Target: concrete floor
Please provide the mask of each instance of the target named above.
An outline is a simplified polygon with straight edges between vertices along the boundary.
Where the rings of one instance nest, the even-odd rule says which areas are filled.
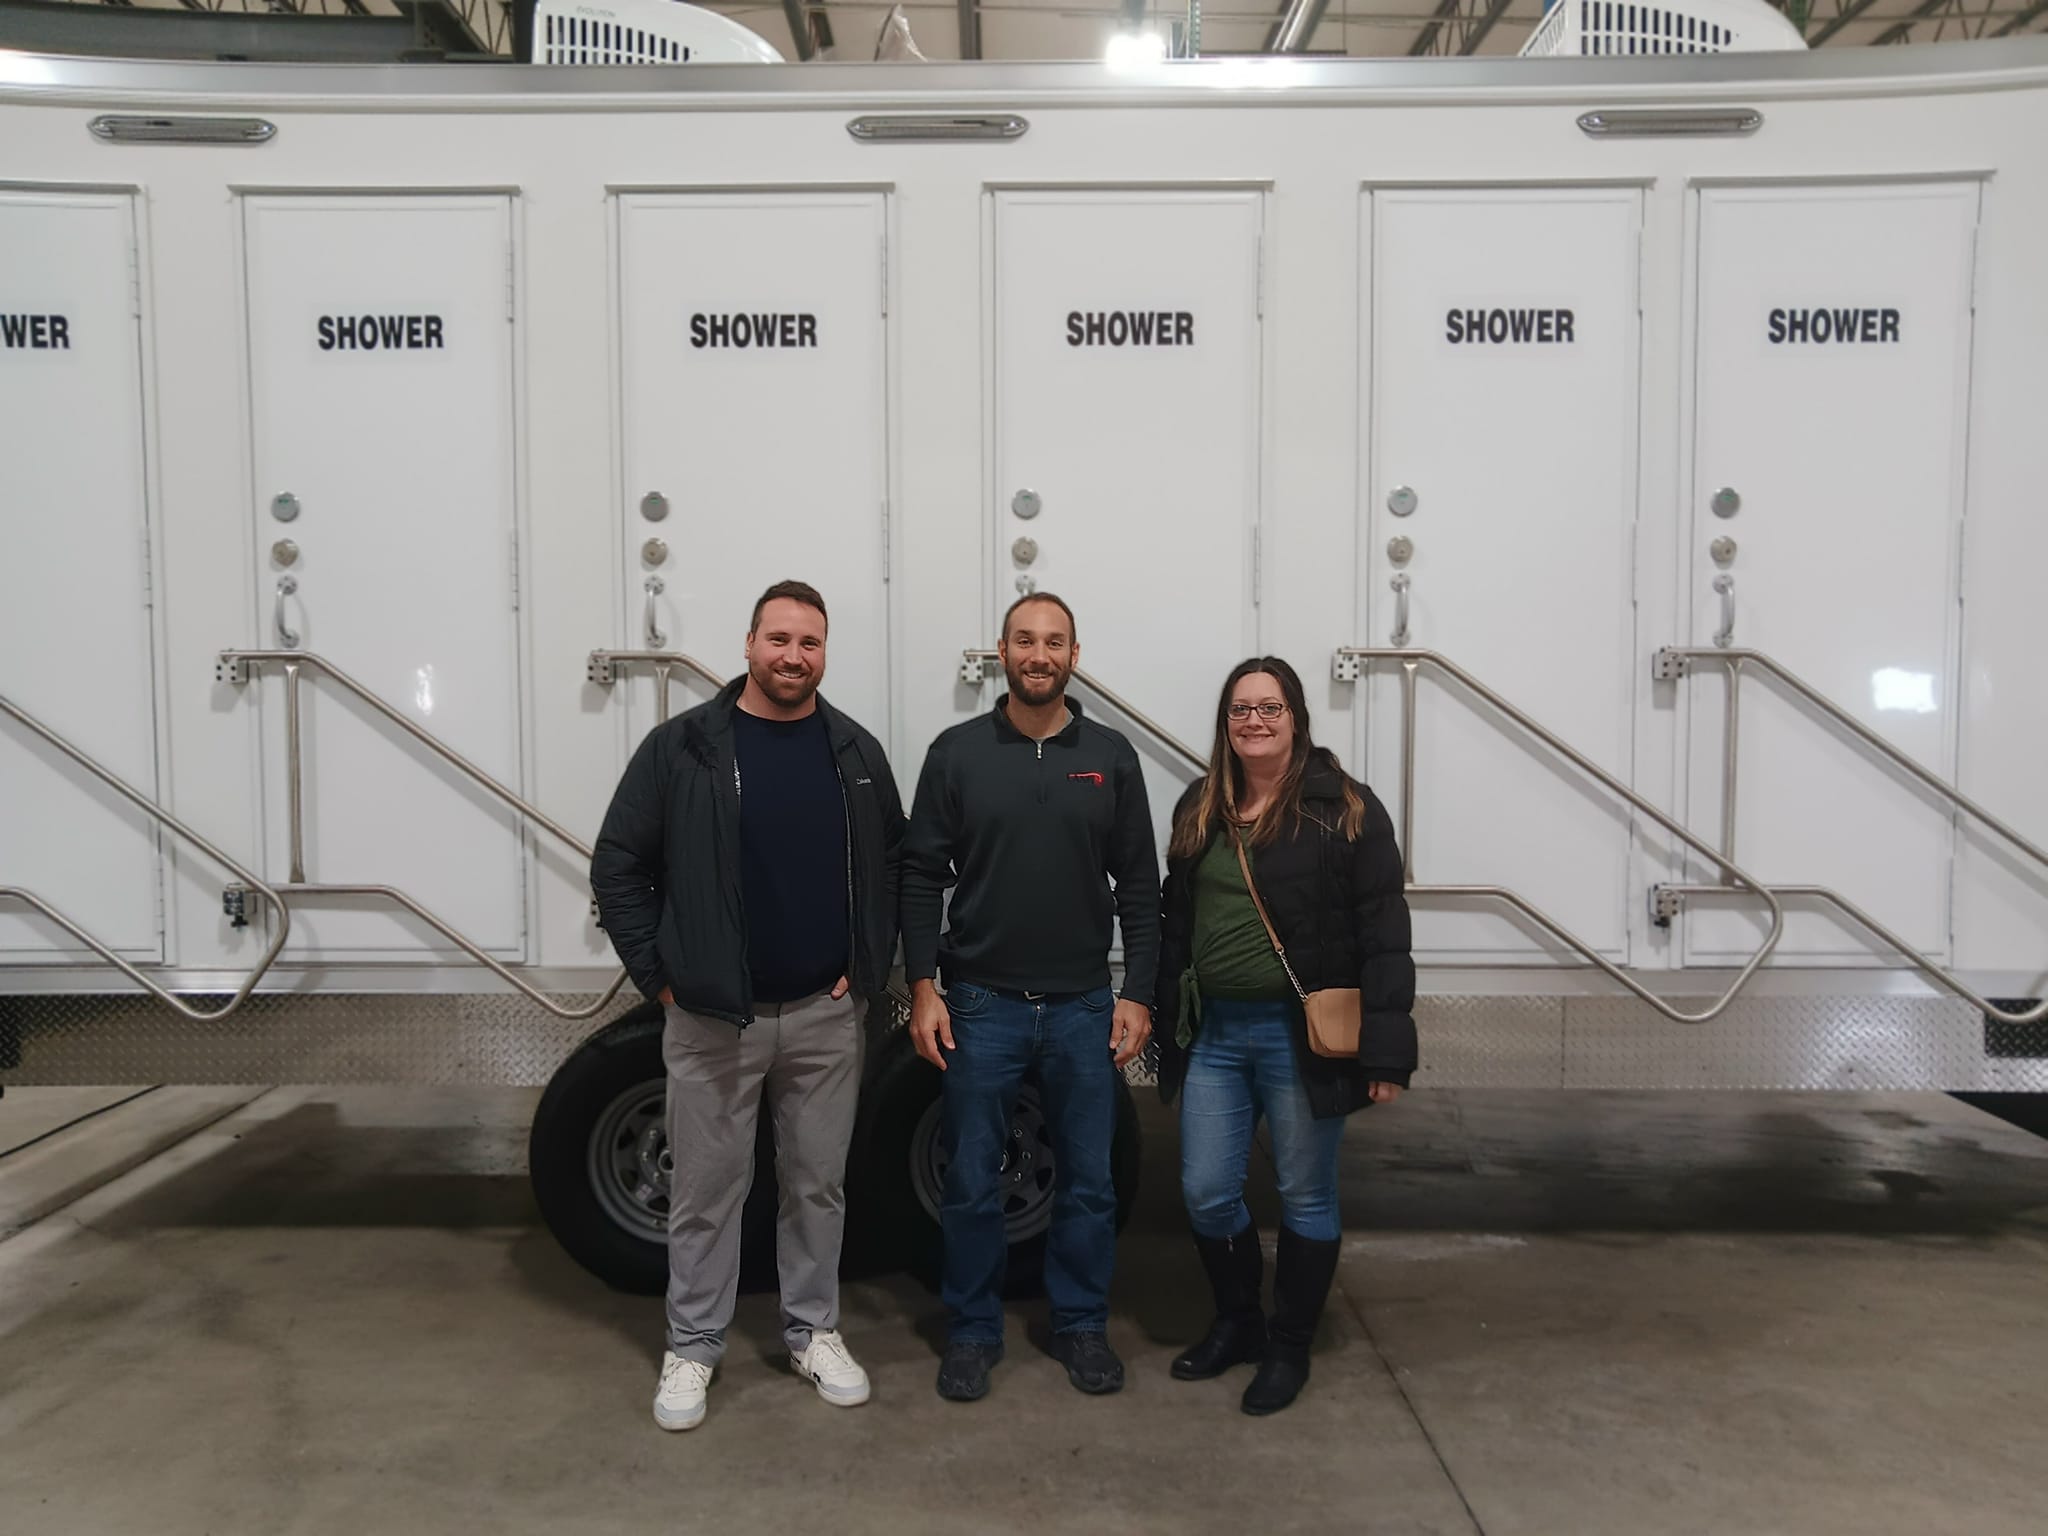
[[[1253,1422],[1234,1410],[1241,1383],[1176,1384],[1165,1364],[1206,1317],[1178,1214],[1172,1121],[1147,1103],[1147,1190],[1122,1250],[1112,1335],[1132,1369],[1121,1397],[1085,1400],[1027,1340],[1039,1314],[1019,1307],[992,1398],[963,1408],[933,1396],[937,1303],[901,1276],[849,1285],[846,1330],[877,1385],[870,1407],[832,1411],[780,1369],[772,1300],[746,1298],[704,1428],[666,1437],[647,1418],[660,1337],[659,1303],[609,1294],[568,1262],[538,1226],[522,1175],[528,1094],[519,1091],[276,1090],[198,1129],[160,1155],[0,1243],[0,1528],[10,1536],[99,1533],[828,1531],[1314,1531],[1542,1533],[2021,1533],[2048,1524],[2048,1144],[1939,1096],[1422,1093],[1356,1121],[1347,1139],[1346,1256],[1308,1394],[1288,1415]]]

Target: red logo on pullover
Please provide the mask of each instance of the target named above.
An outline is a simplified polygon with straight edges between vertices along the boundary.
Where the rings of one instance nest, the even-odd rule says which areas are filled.
[[[1104,784],[1104,775],[1099,772],[1075,772],[1068,775],[1069,780],[1087,781],[1099,787]]]

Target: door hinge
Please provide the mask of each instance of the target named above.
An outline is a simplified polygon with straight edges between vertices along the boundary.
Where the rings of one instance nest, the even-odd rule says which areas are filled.
[[[516,247],[509,242],[506,251],[506,313],[508,322],[516,321]]]
[[[1256,239],[1255,268],[1255,315],[1263,319],[1265,295],[1265,250],[1263,234]]]
[[[1963,606],[1968,588],[1967,551],[1967,516],[1958,521],[1956,532],[1954,582],[1958,607]]]
[[[1255,526],[1252,532],[1252,600],[1255,606],[1262,605],[1263,577],[1263,551],[1262,528]]]
[[[1978,307],[1978,299],[1983,283],[1984,246],[1981,225],[1972,228],[1972,246],[1970,266],[1970,280],[1969,310],[1974,314]]]
[[[885,584],[891,580],[892,561],[891,532],[891,509],[889,501],[885,496],[880,505],[880,515],[882,578]]]
[[[142,598],[144,608],[153,610],[153,553],[149,527],[145,524],[140,533],[141,551]]]
[[[139,245],[131,236],[128,254],[129,293],[132,317],[139,319],[142,316]]]
[[[510,554],[510,584],[511,606],[515,612],[521,608],[520,551],[518,533],[514,530],[509,536]]]
[[[889,253],[888,242],[885,235],[880,242],[879,280],[880,284],[880,314],[885,317],[889,315]]]
[[[1629,526],[1629,585],[1631,606],[1639,606],[1641,581],[1640,568],[1640,526],[1638,522],[1632,522]]]
[[[1647,263],[1646,232],[1639,226],[1636,232],[1635,289],[1635,307],[1639,315],[1643,313]]]

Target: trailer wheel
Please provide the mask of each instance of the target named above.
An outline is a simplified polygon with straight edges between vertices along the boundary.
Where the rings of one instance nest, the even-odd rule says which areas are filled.
[[[857,1243],[865,1267],[907,1267],[928,1285],[937,1285],[942,1251],[938,1209],[946,1162],[939,1134],[941,1073],[918,1056],[906,1031],[898,1029],[879,1043],[866,1085],[849,1164],[849,1247]],[[1005,1293],[1013,1299],[1034,1295],[1042,1288],[1042,1266],[1052,1211],[1056,1166],[1036,1085],[1027,1081],[1012,1119],[1010,1146],[1003,1170],[1005,1219],[1009,1243]],[[1111,1175],[1117,1195],[1117,1227],[1122,1230],[1137,1196],[1140,1166],[1140,1131],[1129,1087],[1119,1080]]]
[[[608,1285],[631,1294],[661,1295],[669,1278],[666,1238],[673,1158],[668,1145],[665,1116],[666,1076],[661,1050],[664,1016],[660,1005],[649,1002],[593,1035],[556,1071],[537,1108],[529,1140],[529,1176],[542,1216],[566,1253]],[[776,1196],[772,1135],[764,1117],[756,1145],[756,1176],[742,1213],[741,1288],[751,1290],[774,1285],[773,1231]]]

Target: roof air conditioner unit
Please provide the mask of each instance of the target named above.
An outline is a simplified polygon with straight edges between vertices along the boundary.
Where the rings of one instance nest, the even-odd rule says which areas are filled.
[[[534,64],[598,64],[781,63],[785,58],[763,37],[721,14],[674,0],[538,0],[534,16]]]
[[[1796,28],[1764,0],[1662,0],[1656,4],[1619,3],[1615,0],[1554,0],[1520,52],[1524,56],[1590,56],[1661,55],[1739,51],[1804,50],[1807,45]]]

